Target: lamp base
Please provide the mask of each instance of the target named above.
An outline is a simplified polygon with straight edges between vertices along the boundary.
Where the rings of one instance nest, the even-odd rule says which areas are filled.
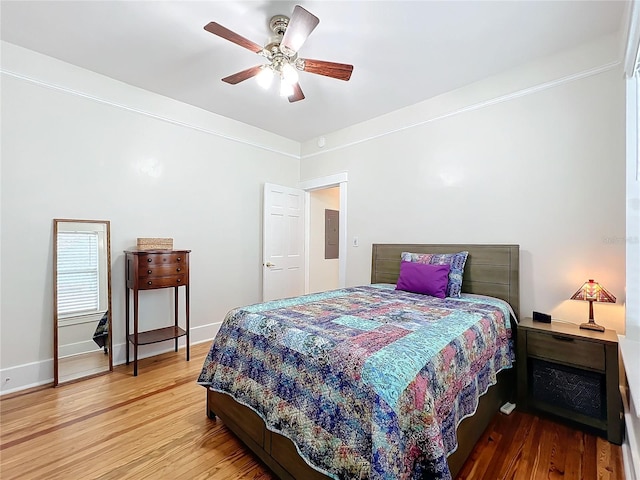
[[[584,323],[580,324],[580,328],[583,329],[593,330],[595,331],[604,332],[606,328],[602,326],[592,321],[593,322]]]

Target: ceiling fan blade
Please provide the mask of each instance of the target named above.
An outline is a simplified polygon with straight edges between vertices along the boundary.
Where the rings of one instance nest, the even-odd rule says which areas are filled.
[[[318,18],[299,5],[296,5],[293,12],[280,45],[286,54],[291,55],[298,51],[311,33],[315,29],[319,22]]]
[[[238,34],[215,22],[211,22],[203,28],[207,31],[220,37],[230,41],[255,53],[260,53],[263,49],[263,47],[245,38]]]
[[[296,82],[292,87],[293,87],[294,93],[290,96],[288,98],[289,102],[291,103],[299,101],[305,99],[305,97],[301,89],[300,85]]]
[[[221,80],[227,83],[234,85],[257,75],[261,71],[263,67],[262,65],[258,65],[247,69],[224,78]]]
[[[326,76],[346,81],[350,79],[353,69],[353,65],[309,59],[302,59],[303,71]]]

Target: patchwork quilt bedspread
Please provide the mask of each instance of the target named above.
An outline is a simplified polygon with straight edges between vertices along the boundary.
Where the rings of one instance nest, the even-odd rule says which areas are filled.
[[[463,419],[476,411],[479,397],[496,381],[498,371],[512,366],[513,355],[508,304],[489,297],[466,296],[442,299],[395,290],[393,285],[372,285],[337,290],[238,308],[228,313],[205,361],[198,383],[218,391],[227,393],[259,414],[270,430],[283,434],[294,442],[300,454],[313,467],[335,479],[451,479],[446,459],[457,447],[456,428]]]

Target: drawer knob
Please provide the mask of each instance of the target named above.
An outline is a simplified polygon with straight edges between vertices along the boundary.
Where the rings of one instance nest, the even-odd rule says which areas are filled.
[[[178,262],[181,261],[181,257],[177,257],[177,260]]]
[[[180,283],[181,281],[181,279],[177,279],[177,282]]]
[[[148,281],[147,283],[148,285],[152,285],[152,281]]]
[[[147,260],[148,262],[152,262],[152,258],[148,258]]]
[[[178,268],[176,269],[178,273],[179,272],[181,271],[181,268]]]
[[[152,273],[152,270],[148,270],[147,273],[150,274]]]

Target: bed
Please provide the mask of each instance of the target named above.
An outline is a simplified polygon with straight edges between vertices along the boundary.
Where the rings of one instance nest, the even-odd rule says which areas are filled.
[[[515,245],[486,245],[374,244],[372,250],[371,284],[231,310],[210,350],[198,382],[207,387],[207,416],[218,417],[281,479],[373,478],[454,478],[500,405],[512,399],[515,385],[512,347],[516,330],[510,322],[519,314],[519,247]],[[461,299],[439,299],[395,290],[402,252],[427,253],[449,253],[467,251]],[[429,331],[414,314],[419,311],[443,328],[455,330],[452,341],[437,354],[436,366],[423,365],[419,359],[429,347],[420,336]],[[471,341],[490,344],[482,335],[499,338],[496,348],[468,356],[469,371],[448,363],[466,356],[459,353],[460,343]],[[412,375],[405,378],[396,365],[414,362]],[[452,305],[476,318],[466,326],[466,317],[451,314]],[[265,364],[278,364],[280,372],[265,375]],[[305,412],[315,411],[318,417],[311,419]],[[438,391],[430,396],[424,393],[430,388]],[[362,342],[353,350],[354,338]],[[274,356],[275,343],[279,341],[278,354]],[[479,295],[505,300],[489,300]],[[312,381],[322,379],[318,387]]]

